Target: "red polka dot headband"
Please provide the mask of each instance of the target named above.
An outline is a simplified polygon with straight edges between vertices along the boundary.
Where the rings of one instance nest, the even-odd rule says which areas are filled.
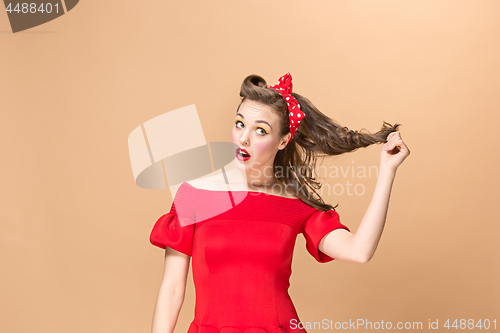
[[[300,106],[298,102],[292,95],[292,76],[288,73],[279,78],[277,85],[272,86],[268,85],[267,87],[275,90],[283,96],[288,105],[289,116],[290,124],[290,128],[291,136],[289,142],[290,142],[300,125],[301,120],[305,117],[305,112],[301,111]]]

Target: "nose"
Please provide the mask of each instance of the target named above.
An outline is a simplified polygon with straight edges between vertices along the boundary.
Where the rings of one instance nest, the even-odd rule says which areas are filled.
[[[249,141],[249,136],[248,131],[243,131],[245,132],[241,135],[240,139],[240,143],[243,145],[248,145]]]

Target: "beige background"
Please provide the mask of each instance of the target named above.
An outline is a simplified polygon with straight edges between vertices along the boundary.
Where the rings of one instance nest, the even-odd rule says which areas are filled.
[[[500,45],[500,2],[495,0],[357,1],[106,1],[86,0],[62,17],[24,32],[12,34],[6,14],[0,14],[0,89],[1,195],[0,208],[1,311],[0,332],[148,332],[163,268],[163,251],[149,244],[149,234],[155,220],[169,209],[172,199],[168,191],[140,189],[133,181],[126,138],[133,129],[149,119],[179,107],[196,104],[207,141],[228,141],[242,80],[249,74],[258,74],[274,85],[285,72],[293,74],[295,91],[311,99],[320,110],[350,129],[377,131],[384,121],[402,123],[401,133],[412,154],[397,171],[385,229],[375,257],[366,265],[339,262],[319,264],[306,252],[303,235],[297,239],[290,293],[303,322],[326,320],[341,321],[364,319],[374,322],[438,321],[441,327],[446,319],[498,319],[499,315],[498,156]],[[361,184],[366,190],[365,195],[329,194],[324,199],[336,205],[342,221],[355,232],[371,199],[377,177],[359,178],[328,178],[327,184]],[[381,144],[324,162],[331,166],[378,166]],[[194,291],[190,274],[185,304],[175,332],[186,332],[194,311]]]

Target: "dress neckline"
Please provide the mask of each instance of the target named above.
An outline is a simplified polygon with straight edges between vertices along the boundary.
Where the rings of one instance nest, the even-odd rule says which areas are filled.
[[[197,188],[190,184],[186,182],[184,182],[188,185],[193,188],[197,190],[202,190],[212,192],[226,192],[224,193],[233,192],[240,192],[255,193],[259,193],[264,194],[268,196],[276,197],[286,199],[296,200],[300,200],[300,198],[285,197],[277,195],[271,194],[265,192],[259,191],[255,191],[235,190],[231,191],[217,190],[211,190],[207,189]]]

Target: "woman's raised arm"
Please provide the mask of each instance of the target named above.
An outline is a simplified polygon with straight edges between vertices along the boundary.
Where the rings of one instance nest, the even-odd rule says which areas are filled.
[[[372,199],[356,233],[352,234],[344,229],[337,229],[332,231],[323,238],[319,244],[319,250],[331,257],[337,260],[350,261],[362,263],[368,262],[372,257],[377,247],[385,224],[388,208],[391,190],[397,168],[411,152],[402,140],[399,131],[389,133],[386,143],[381,152],[380,168],[376,187]]]
[[[186,283],[189,269],[190,257],[183,253],[166,246],[165,251],[164,271],[154,311],[152,325],[152,333],[173,333],[184,299]]]

